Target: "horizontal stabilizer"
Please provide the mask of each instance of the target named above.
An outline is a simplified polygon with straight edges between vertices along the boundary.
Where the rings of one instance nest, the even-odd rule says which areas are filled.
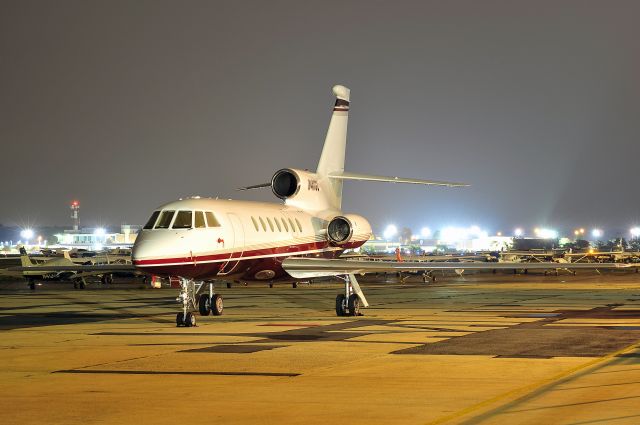
[[[328,176],[333,179],[344,180],[376,181],[381,182],[403,183],[442,186],[451,187],[468,187],[469,184],[462,183],[441,181],[416,179],[397,177],[378,176],[372,175],[360,174],[344,172],[339,173],[333,173]]]
[[[242,191],[247,190],[257,189],[260,188],[271,187],[272,183],[270,182],[266,183],[264,183],[255,185],[238,188],[236,190]]]

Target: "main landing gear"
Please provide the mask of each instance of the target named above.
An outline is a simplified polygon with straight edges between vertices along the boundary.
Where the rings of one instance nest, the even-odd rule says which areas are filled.
[[[105,273],[107,274],[102,275],[101,279],[101,283],[104,285],[108,285],[113,283],[113,275],[109,273]]]
[[[86,286],[86,282],[83,276],[79,278],[73,280],[73,285],[74,289],[79,289],[84,290]]]
[[[214,293],[213,283],[208,283],[209,293],[204,293],[205,282],[196,282],[188,279],[180,278],[180,293],[176,300],[182,304],[182,312],[177,313],[176,318],[176,325],[179,327],[191,327],[196,326],[196,317],[190,310],[197,310],[201,315],[206,316],[211,313],[215,316],[221,315],[224,309],[222,296]]]
[[[355,277],[353,274],[342,276],[337,276],[344,281],[345,285],[344,293],[341,293],[336,296],[336,316],[359,316],[363,314],[360,311],[361,306],[368,307],[369,305]]]

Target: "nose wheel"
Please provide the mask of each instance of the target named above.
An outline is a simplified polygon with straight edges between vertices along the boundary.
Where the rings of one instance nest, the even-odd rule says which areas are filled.
[[[176,318],[176,323],[178,327],[195,327],[196,325],[196,318],[194,314],[188,311],[185,315],[183,312],[178,312]]]

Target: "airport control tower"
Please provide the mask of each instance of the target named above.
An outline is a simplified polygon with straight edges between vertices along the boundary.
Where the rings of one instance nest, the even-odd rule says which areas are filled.
[[[71,204],[70,208],[71,208],[72,212],[71,217],[74,221],[74,223],[73,230],[78,232],[80,223],[79,220],[79,202],[75,199]]]

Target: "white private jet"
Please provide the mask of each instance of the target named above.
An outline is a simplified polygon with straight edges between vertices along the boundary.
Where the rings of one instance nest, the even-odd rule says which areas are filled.
[[[242,190],[269,187],[282,203],[268,203],[192,197],[168,203],[156,209],[136,239],[132,253],[133,266],[84,266],[83,270],[121,271],[135,269],[155,275],[179,278],[182,309],[176,316],[177,326],[194,326],[197,320],[191,310],[199,310],[201,315],[220,315],[223,311],[223,298],[214,292],[213,282],[217,280],[261,281],[266,282],[307,280],[314,277],[335,276],[345,281],[345,290],[336,297],[336,312],[338,316],[359,315],[361,303],[366,308],[368,303],[354,275],[372,272],[387,272],[475,269],[518,269],[522,264],[509,263],[393,262],[377,262],[337,259],[343,251],[361,246],[372,234],[370,223],[360,215],[343,213],[341,209],[343,180],[356,180],[452,187],[464,187],[468,184],[348,173],[344,169],[350,90],[338,84],[333,89],[336,99],[320,160],[315,172],[292,168],[277,170],[270,182],[242,188]],[[528,269],[554,269],[557,265],[529,264]],[[596,268],[589,264],[571,264],[572,268]],[[621,265],[599,263],[598,268],[617,267]]]

